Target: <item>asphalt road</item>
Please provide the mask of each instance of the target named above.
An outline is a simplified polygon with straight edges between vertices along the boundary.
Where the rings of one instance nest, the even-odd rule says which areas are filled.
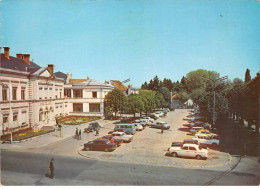
[[[1,151],[1,181],[2,185],[187,185],[259,185],[259,177],[253,174],[238,172],[234,171],[230,172],[213,171],[207,170],[191,169],[175,168],[159,166],[145,165],[122,163],[109,163],[97,160],[93,160],[79,157],[69,156],[60,156],[56,155],[11,151]],[[49,162],[53,156],[55,160],[54,164],[55,170],[55,179],[50,179],[44,175],[49,172],[48,168]]]

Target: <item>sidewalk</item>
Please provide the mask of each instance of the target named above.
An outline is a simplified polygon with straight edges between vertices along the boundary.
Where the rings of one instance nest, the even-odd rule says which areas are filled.
[[[70,137],[73,137],[75,134],[76,128],[81,129],[82,134],[83,133],[85,128],[89,125],[90,122],[86,123],[78,125],[68,125],[63,127],[62,129],[62,133],[63,137],[61,139],[60,135],[60,131],[55,131],[48,134],[42,135],[28,139],[27,141],[24,141],[20,143],[11,143],[13,144],[7,143],[1,144],[1,149],[6,150],[13,150],[32,149],[37,148],[49,145],[54,143],[59,142]],[[100,125],[103,125],[109,122],[110,121],[104,120],[100,120],[98,121]]]

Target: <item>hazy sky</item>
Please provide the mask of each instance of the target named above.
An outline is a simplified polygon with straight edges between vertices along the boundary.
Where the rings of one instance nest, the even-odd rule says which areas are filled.
[[[252,0],[202,0],[117,0],[41,0],[1,0],[1,46],[9,46],[12,57],[17,53],[29,53],[34,62],[44,67],[48,64],[55,64],[55,71],[69,72],[73,74],[73,78],[84,78],[88,76],[93,79],[102,81],[114,79],[121,80],[131,78],[130,84],[138,88],[144,81],[148,81],[156,75],[161,79],[165,77],[176,81],[189,72],[200,68],[219,72],[221,76],[228,75],[230,79],[237,77],[243,79],[247,68],[251,69],[251,74],[253,78],[260,69],[260,2]]]

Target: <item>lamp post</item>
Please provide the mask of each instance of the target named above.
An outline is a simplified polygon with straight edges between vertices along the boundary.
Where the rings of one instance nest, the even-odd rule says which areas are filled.
[[[202,76],[202,80],[203,79],[213,82],[213,110],[212,121],[212,125],[214,129],[215,127],[215,92],[216,82],[218,81],[222,81],[228,78],[228,76],[225,76],[217,79],[213,79]]]
[[[0,85],[7,87],[9,91],[9,100],[8,98],[9,102],[9,116],[11,113],[11,99],[10,92],[10,88],[7,84],[0,82]],[[10,125],[10,118],[8,121],[8,125],[10,129],[11,133],[10,138],[10,142],[12,145],[12,129]]]
[[[126,83],[130,81],[130,78],[125,80],[121,82],[120,81],[120,86],[124,83]],[[121,97],[120,99],[120,118],[121,116]],[[119,88],[120,88],[120,87],[119,86]]]

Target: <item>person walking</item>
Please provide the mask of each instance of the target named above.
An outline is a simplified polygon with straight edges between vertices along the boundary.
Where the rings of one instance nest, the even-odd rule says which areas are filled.
[[[114,138],[112,136],[110,139],[111,144],[112,143],[114,143]]]
[[[164,128],[162,124],[161,129],[161,134],[163,134]]]
[[[81,128],[79,131],[79,138],[81,141]]]
[[[78,139],[78,128],[76,128],[75,138]]]
[[[54,162],[53,164],[54,160],[52,157],[49,167],[50,171],[50,178],[53,179],[54,177]]]

